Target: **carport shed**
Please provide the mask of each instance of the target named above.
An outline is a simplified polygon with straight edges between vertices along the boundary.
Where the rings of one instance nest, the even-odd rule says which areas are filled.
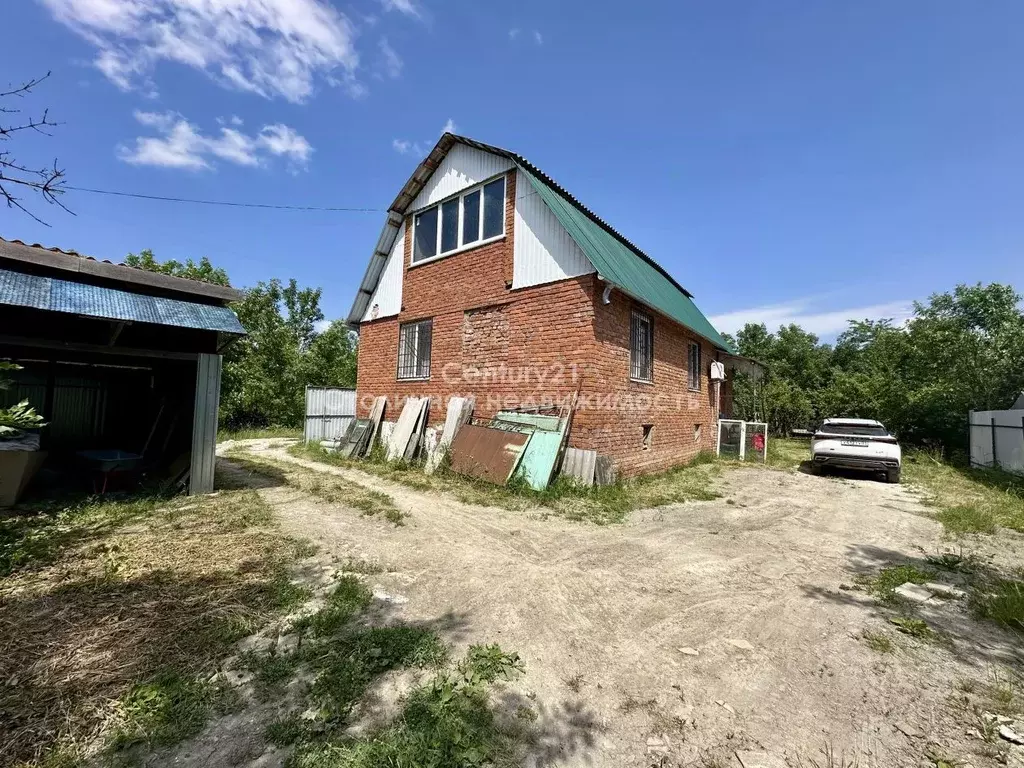
[[[123,266],[66,251],[0,239],[0,358],[24,366],[12,376],[15,384],[0,407],[26,398],[48,422],[40,437],[49,470],[69,477],[82,450],[118,450],[141,455],[145,471],[155,477],[187,476],[190,494],[212,492],[223,348],[245,332],[228,304],[242,297],[235,289]]]

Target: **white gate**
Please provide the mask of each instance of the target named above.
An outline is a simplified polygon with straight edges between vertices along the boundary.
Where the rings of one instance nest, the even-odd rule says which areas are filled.
[[[306,386],[306,399],[304,433],[304,441],[308,443],[324,440],[336,440],[343,436],[354,418],[356,410],[356,391],[351,389]]]
[[[764,463],[766,459],[767,449],[767,424],[762,422],[750,422],[739,420],[720,419],[718,423],[718,430],[716,446],[717,455],[740,460],[755,460]]]
[[[1008,410],[1004,411],[973,411],[969,412],[970,446],[970,464],[975,467],[1001,468],[1006,471],[1024,475],[1024,410]]]

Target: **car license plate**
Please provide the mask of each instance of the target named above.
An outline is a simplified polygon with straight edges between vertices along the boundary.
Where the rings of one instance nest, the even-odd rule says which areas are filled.
[[[842,446],[864,447],[868,447],[869,443],[866,441],[845,440],[841,441]]]

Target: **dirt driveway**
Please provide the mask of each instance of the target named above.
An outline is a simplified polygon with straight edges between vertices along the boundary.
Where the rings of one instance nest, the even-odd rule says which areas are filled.
[[[284,530],[314,539],[326,556],[370,558],[391,571],[370,577],[376,589],[397,598],[404,619],[443,622],[454,644],[497,642],[521,655],[528,671],[517,686],[552,724],[543,762],[569,766],[736,765],[734,751],[763,751],[792,765],[826,764],[818,751],[826,744],[867,766],[917,766],[939,751],[978,766],[996,764],[967,745],[967,723],[948,702],[958,680],[983,680],[1018,652],[1004,634],[974,622],[962,606],[931,608],[948,641],[928,644],[894,633],[881,609],[865,593],[841,589],[859,575],[943,549],[942,530],[908,487],[752,468],[725,471],[718,486],[723,498],[634,513],[624,525],[602,527],[465,504],[390,483],[363,473],[297,459],[284,451],[285,441],[235,443],[255,454],[338,475],[389,493],[409,517],[401,528],[307,496],[277,506]],[[879,654],[863,640],[864,631],[886,633],[895,639],[896,653]]]

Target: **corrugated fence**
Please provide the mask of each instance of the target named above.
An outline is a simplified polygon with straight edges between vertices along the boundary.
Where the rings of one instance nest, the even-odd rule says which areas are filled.
[[[998,467],[1009,472],[1024,474],[1024,410],[1007,410],[1005,411],[973,411],[969,412],[970,436],[970,461],[972,466],[987,467]]]
[[[341,438],[355,416],[356,398],[356,390],[307,386],[306,391],[304,438],[306,442]]]

